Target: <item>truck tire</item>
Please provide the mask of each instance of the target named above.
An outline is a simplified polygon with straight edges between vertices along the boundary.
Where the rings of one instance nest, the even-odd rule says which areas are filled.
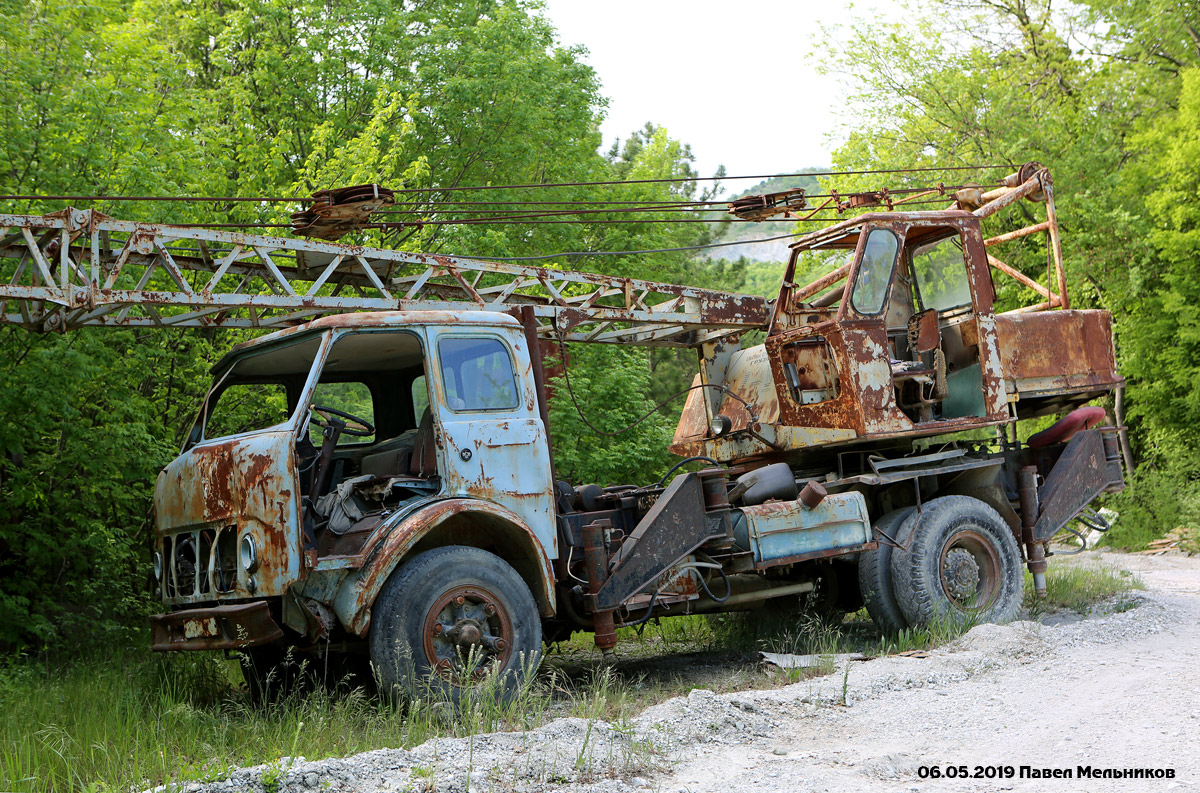
[[[517,690],[527,674],[535,671],[540,658],[542,635],[538,609],[529,588],[514,569],[494,554],[472,547],[450,546],[427,551],[403,563],[388,579],[373,605],[369,636],[371,660],[381,693],[388,697],[439,696],[456,703],[463,693],[494,674],[498,680],[497,695],[501,700]]]
[[[1008,525],[993,508],[976,499],[964,496],[947,496],[931,500],[914,516],[907,540],[892,555],[892,575],[896,599],[908,623],[915,627],[927,627],[940,621],[1006,622],[1016,618],[1022,603],[1024,577],[1019,547]]]
[[[899,539],[902,524],[914,511],[913,506],[890,511],[874,523],[874,528],[886,536],[875,536],[879,543],[877,548],[859,554],[858,567],[858,577],[859,587],[868,613],[883,635],[893,635],[908,627],[908,622],[896,601],[893,587],[891,565],[894,547],[890,541]]]

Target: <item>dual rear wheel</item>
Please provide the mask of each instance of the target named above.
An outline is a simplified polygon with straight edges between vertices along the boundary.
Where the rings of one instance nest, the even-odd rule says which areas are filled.
[[[964,496],[947,496],[928,501],[920,510],[910,508],[889,513],[876,522],[876,538],[881,542],[877,549],[860,554],[859,569],[860,584],[868,612],[884,634],[893,634],[910,627],[923,628],[944,622],[1005,622],[1016,618],[1022,604],[1024,577],[1019,547],[1011,529],[995,510],[980,500]]]

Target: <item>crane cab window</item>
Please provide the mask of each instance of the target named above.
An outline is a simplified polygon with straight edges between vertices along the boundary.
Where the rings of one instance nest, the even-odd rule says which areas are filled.
[[[442,338],[438,346],[444,384],[449,409],[456,411],[512,410],[520,405],[512,357],[503,343],[492,337],[454,337]]]
[[[960,235],[955,235],[916,249],[912,255],[912,266],[917,284],[921,308],[933,308],[941,314],[971,305],[972,297],[963,252],[963,244]]]
[[[979,332],[975,317],[970,278],[964,257],[963,238],[957,229],[950,227],[926,227],[909,229],[907,263],[913,282],[912,308],[907,325],[895,341],[896,358],[893,362],[893,376],[899,406],[916,422],[985,416],[986,410],[979,346]]]
[[[889,288],[899,251],[899,240],[895,233],[887,229],[877,228],[870,231],[864,244],[862,258],[859,264],[852,294],[852,305],[857,312],[863,315],[877,315],[882,311],[889,292]]]

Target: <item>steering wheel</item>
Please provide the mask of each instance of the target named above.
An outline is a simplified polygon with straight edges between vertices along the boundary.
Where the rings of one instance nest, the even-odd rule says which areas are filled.
[[[310,419],[320,427],[325,427],[329,422],[329,416],[335,416],[345,419],[349,422],[341,430],[343,434],[355,437],[369,437],[375,435],[375,427],[368,421],[341,410],[316,404],[310,406],[310,411],[323,417],[323,421],[314,416]]]

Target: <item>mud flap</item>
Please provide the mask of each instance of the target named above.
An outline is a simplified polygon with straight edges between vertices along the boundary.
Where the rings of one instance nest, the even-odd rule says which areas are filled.
[[[1096,497],[1103,492],[1120,488],[1125,483],[1115,430],[1110,429],[1108,439],[1103,430],[1095,429],[1078,432],[1069,442],[1047,477],[1038,494],[1041,508],[1034,529],[1034,536],[1037,542],[1047,541]]]

